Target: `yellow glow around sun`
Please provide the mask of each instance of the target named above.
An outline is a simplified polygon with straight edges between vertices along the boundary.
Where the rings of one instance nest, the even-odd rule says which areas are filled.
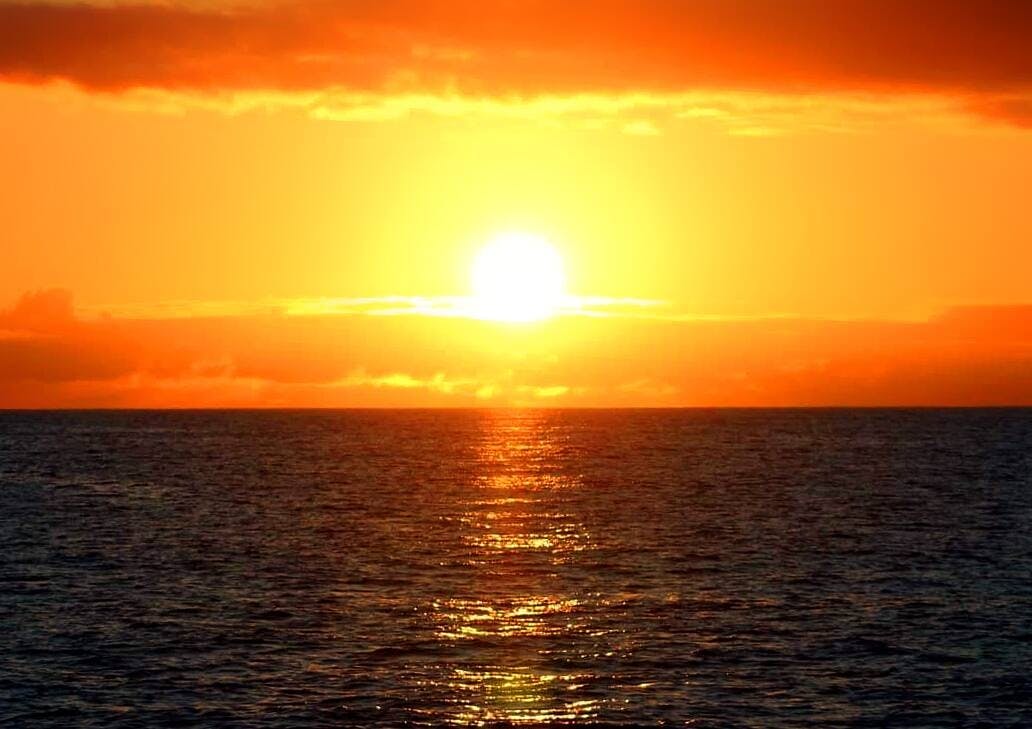
[[[565,275],[562,258],[556,249],[540,236],[516,232],[497,235],[479,251],[473,263],[471,273],[473,293],[473,314],[477,318],[511,322],[526,322],[544,319],[555,314],[565,299]]]

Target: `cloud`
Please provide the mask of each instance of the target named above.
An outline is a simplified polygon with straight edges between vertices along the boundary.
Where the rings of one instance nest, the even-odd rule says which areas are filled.
[[[86,313],[132,319],[170,319],[243,315],[319,316],[328,315],[409,316],[476,319],[480,317],[475,299],[467,296],[381,296],[377,297],[334,297],[275,299],[262,302],[237,302],[179,301],[95,307]],[[668,305],[661,300],[628,297],[566,296],[557,309],[562,316],[617,317],[663,316],[662,309]]]
[[[73,312],[71,293],[63,290],[52,290],[24,294],[10,310],[0,312],[0,328],[7,336],[0,336],[0,381],[53,383],[74,379],[106,379],[131,373],[135,366],[129,346],[110,337],[107,332],[98,332],[78,321]]]
[[[1032,57],[1026,43],[1032,28],[1032,5],[1022,0],[814,0],[730,2],[723,0],[583,0],[486,3],[472,0],[384,0],[375,3],[304,1],[239,5],[228,10],[199,4],[0,4],[0,78],[25,84],[64,80],[93,91],[120,92],[138,88],[209,94],[248,92],[330,93],[333,103],[315,105],[318,115],[334,118],[382,118],[411,111],[415,99],[432,113],[464,113],[470,106],[552,99],[552,114],[558,99],[625,98],[630,94],[671,101],[686,93],[733,91],[794,97],[817,95],[927,95],[951,97],[964,108],[1007,122],[1026,123],[1032,88]],[[369,98],[406,98],[401,104],[370,102]]]
[[[1021,128],[1032,128],[1032,95],[1002,95],[983,98],[977,97],[969,102],[968,107],[970,111],[977,115],[995,120]]]
[[[417,311],[391,316],[313,309],[296,316],[262,306],[249,310],[201,306],[197,317],[159,307],[160,317],[82,316],[73,310],[68,292],[54,291],[28,294],[0,315],[0,407],[228,407],[469,406],[514,404],[616,406],[968,405],[1032,404],[1032,306],[961,307],[924,321],[822,320],[786,316],[724,319],[681,316],[565,316],[530,326],[509,326],[459,317],[426,316]]]
[[[62,331],[75,326],[75,316],[71,291],[59,289],[28,292],[21,296],[11,309],[0,313],[0,329],[4,328],[29,334],[34,334]]]

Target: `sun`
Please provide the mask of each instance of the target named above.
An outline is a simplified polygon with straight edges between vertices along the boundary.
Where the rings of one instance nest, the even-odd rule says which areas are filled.
[[[555,314],[565,299],[565,273],[562,259],[557,250],[542,237],[526,233],[512,232],[494,236],[477,254],[471,269],[473,315],[477,318],[509,322],[529,322],[545,319]]]

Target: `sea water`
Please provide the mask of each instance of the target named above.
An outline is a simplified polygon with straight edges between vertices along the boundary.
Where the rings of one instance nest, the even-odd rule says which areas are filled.
[[[154,727],[199,725],[225,727],[510,725],[851,726],[1032,726],[1032,410],[993,410],[345,411],[0,413],[0,722],[12,726]]]

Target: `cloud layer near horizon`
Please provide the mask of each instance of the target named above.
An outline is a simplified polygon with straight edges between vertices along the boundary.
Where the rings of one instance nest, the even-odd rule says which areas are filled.
[[[163,319],[78,318],[67,291],[30,293],[0,315],[0,407],[483,406],[515,404],[613,406],[1032,405],[1032,306],[959,308],[925,322],[829,321],[785,318],[721,321],[563,317],[528,328],[455,318],[321,314],[298,316],[270,313]]]
[[[746,3],[703,0],[474,2],[470,0],[385,0],[376,3],[303,1],[239,6],[227,11],[203,5],[0,3],[0,78],[25,84],[64,80],[90,90],[113,92],[142,88],[186,92],[339,92],[355,94],[422,94],[491,98],[643,93],[661,95],[700,91],[742,91],[775,94],[924,94],[948,96],[977,113],[1020,123],[1029,119],[1032,61],[1027,42],[1032,29],[1032,4],[1018,0],[970,0],[945,3],[934,0],[756,0]]]

